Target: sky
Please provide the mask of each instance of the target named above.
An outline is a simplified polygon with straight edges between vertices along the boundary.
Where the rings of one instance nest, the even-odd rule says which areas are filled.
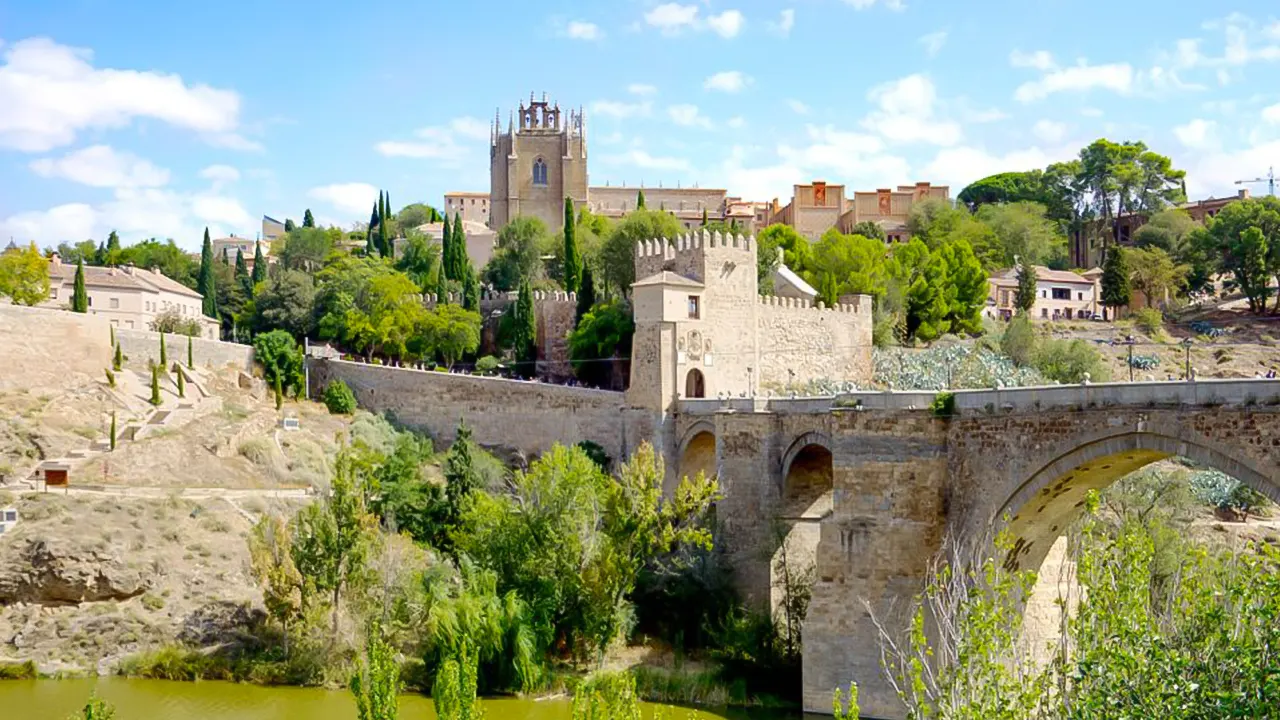
[[[590,184],[717,187],[751,200],[790,199],[793,184],[818,179],[860,190],[926,181],[954,188],[996,172],[1037,168],[1072,157],[1093,139],[1141,140],[1187,171],[1191,199],[1235,194],[1236,180],[1260,177],[1280,161],[1280,10],[1275,0],[1174,4],[1149,0],[699,0],[383,1],[222,0],[216,3],[98,0],[0,0],[0,242],[102,240],[113,228],[127,241],[158,236],[196,250],[203,234],[255,236],[262,214],[298,220],[309,207],[320,223],[347,226],[366,219],[379,188],[389,191],[396,207],[415,201],[440,206],[445,191],[487,191],[489,127],[534,93],[587,112]]]

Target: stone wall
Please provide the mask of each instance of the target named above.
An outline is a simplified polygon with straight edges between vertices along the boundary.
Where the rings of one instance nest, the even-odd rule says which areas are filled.
[[[110,326],[106,317],[47,308],[38,308],[10,305],[6,299],[0,299],[0,368],[0,391],[46,387],[69,388],[88,381],[100,382],[111,363]]]
[[[471,426],[476,441],[483,446],[508,449],[530,456],[543,452],[556,443],[573,444],[586,439],[600,444],[612,458],[625,458],[642,439],[652,438],[653,422],[641,413],[623,413],[622,393],[533,382],[397,368],[335,360],[315,360],[310,362],[311,393],[316,397],[332,379],[342,379],[352,389],[361,408],[377,413],[390,412],[398,422],[427,432],[441,446],[452,442],[459,419]]]
[[[770,389],[781,390],[791,385],[817,379],[864,382],[872,376],[872,326],[871,297],[856,296],[857,303],[830,308],[810,306],[805,300],[768,296],[761,297],[757,318],[758,334],[762,341],[759,353],[759,387],[761,391]]]
[[[229,365],[241,370],[251,371],[253,366],[253,346],[196,338],[192,338],[192,354],[197,367],[221,368]],[[159,361],[160,333],[144,330],[116,329],[116,337],[126,358],[126,366],[136,370],[147,369],[149,360]],[[187,337],[167,332],[165,338],[168,361],[186,363],[187,353]]]
[[[534,291],[535,314],[537,318],[537,377],[562,383],[575,377],[569,356],[568,335],[575,329],[577,298],[576,293]],[[518,292],[496,292],[482,291],[480,302],[480,314],[482,319],[481,346],[478,355],[499,355],[498,343],[499,327],[502,317],[518,300]],[[436,294],[427,294],[422,297],[427,307],[434,308],[437,302]],[[449,293],[449,303],[461,303],[462,298],[454,293]]]

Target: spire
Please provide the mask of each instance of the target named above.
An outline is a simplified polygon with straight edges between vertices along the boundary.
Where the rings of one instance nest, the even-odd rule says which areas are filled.
[[[508,129],[507,131],[509,135],[513,134],[514,130],[513,131],[514,123],[514,109],[510,113],[509,120]]]

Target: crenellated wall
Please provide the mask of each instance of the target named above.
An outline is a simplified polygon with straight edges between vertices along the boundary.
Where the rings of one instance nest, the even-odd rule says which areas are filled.
[[[835,379],[842,380],[870,377],[873,371],[871,334],[872,330],[871,297],[855,295],[851,304],[841,304],[828,308],[820,300],[815,306],[802,299],[762,296],[757,315],[758,335],[764,340],[759,351],[759,389],[773,391],[812,379]]]
[[[560,291],[534,291],[533,295],[537,325],[537,377],[560,382],[576,377],[569,359],[568,336],[575,328],[577,299],[576,293]],[[497,355],[498,326],[503,313],[518,300],[519,292],[482,290],[480,300],[480,312],[482,320],[481,347],[478,355]],[[432,293],[423,296],[423,303],[430,308],[435,308],[439,297]],[[448,302],[460,305],[462,299],[459,293],[448,293]]]

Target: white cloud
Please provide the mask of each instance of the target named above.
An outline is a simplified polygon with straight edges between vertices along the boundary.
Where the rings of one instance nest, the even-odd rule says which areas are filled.
[[[927,143],[946,146],[958,143],[963,135],[959,123],[935,117],[936,90],[931,80],[922,74],[914,74],[871,88],[867,97],[878,107],[861,122],[864,127],[893,142],[906,143]]]
[[[228,183],[240,180],[240,172],[235,168],[227,165],[217,164],[206,167],[200,171],[199,176],[217,183]]]
[[[740,116],[736,116],[729,119],[726,124],[731,128],[738,129],[746,126],[746,119]]]
[[[666,3],[656,6],[644,15],[644,19],[647,24],[660,30],[665,34],[677,34],[684,30],[697,26],[699,9],[696,5],[682,5],[678,3]]]
[[[1266,122],[1274,124],[1280,124],[1280,104],[1276,104],[1268,107],[1262,110],[1261,115]]]
[[[633,148],[625,152],[605,157],[606,162],[613,164],[631,165],[643,169],[674,171],[687,171],[691,169],[690,163],[685,158],[653,156],[641,148]]]
[[[639,116],[649,116],[652,109],[652,103],[648,101],[629,103],[617,101],[600,100],[592,102],[589,108],[593,114],[613,117],[622,119]]]
[[[426,127],[415,131],[416,140],[408,141],[387,140],[376,143],[374,147],[377,152],[388,157],[402,157],[433,160],[447,167],[457,167],[480,146],[480,141],[488,141],[491,127],[483,121],[470,117],[460,117],[452,120],[447,127]]]
[[[1235,184],[1237,180],[1256,177],[1265,172],[1267,163],[1260,159],[1280,157],[1280,140],[1272,140],[1231,152],[1209,149],[1198,152],[1179,163],[1187,172],[1187,191],[1190,198],[1223,197],[1235,194],[1239,190],[1248,186],[1256,195],[1266,190],[1265,184],[1240,186]]]
[[[1035,137],[1046,143],[1055,144],[1061,142],[1066,136],[1068,127],[1065,123],[1043,119],[1036,122],[1032,128],[1032,132]]]
[[[40,176],[50,178],[61,178],[92,187],[116,188],[131,187],[157,187],[167,185],[171,176],[168,171],[130,153],[117,151],[107,145],[96,145],[67,154],[60,158],[41,158],[30,163],[31,169]]]
[[[365,183],[353,182],[326,185],[312,188],[307,193],[308,197],[327,203],[337,210],[349,216],[361,217],[363,213],[368,213],[377,199],[379,191],[372,185]]]
[[[707,18],[707,24],[713,32],[725,38],[732,38],[738,35],[742,28],[745,20],[743,14],[737,10],[727,10],[717,15],[712,15]]]
[[[650,96],[657,93],[657,87],[651,84],[633,83],[628,86],[627,91],[631,94],[642,96]]]
[[[582,21],[571,21],[564,27],[564,33],[567,38],[590,41],[596,41],[602,39],[604,35],[603,31],[594,23]]]
[[[1216,146],[1216,121],[1196,118],[1184,125],[1173,127],[1173,133],[1185,147],[1193,149],[1204,149]]]
[[[927,34],[919,38],[918,42],[924,46],[926,52],[929,57],[935,57],[943,49],[948,37],[948,30],[942,30]]]
[[[254,144],[235,134],[239,124],[240,98],[237,93],[200,84],[187,84],[179,75],[156,72],[94,68],[92,50],[64,46],[46,38],[30,38],[6,47],[0,70],[0,145],[28,152],[40,152],[71,144],[82,130],[126,127],[136,118],[148,118],[193,131],[225,145],[247,145]]]
[[[919,176],[928,178],[936,184],[947,184],[954,188],[963,188],[974,181],[993,174],[1007,171],[1041,169],[1053,163],[1071,159],[1079,149],[1067,145],[1046,149],[1035,147],[1012,151],[1001,155],[989,153],[985,149],[965,146],[944,149],[920,170]]]
[[[1095,118],[1102,117],[1104,113],[1101,109],[1093,107],[1085,107],[1080,109],[1080,113],[1082,116]]]
[[[1047,51],[1039,51],[1029,54],[1014,50],[1009,60],[1013,66],[1038,69],[1043,73],[1039,79],[1024,83],[1015,90],[1015,97],[1019,102],[1027,103],[1043,99],[1053,94],[1064,92],[1081,92],[1097,88],[1110,90],[1120,94],[1128,94],[1134,89],[1135,75],[1132,66],[1126,63],[1115,63],[1100,65],[1090,65],[1082,58],[1076,66],[1059,67]]]
[[[879,0],[842,0],[847,4],[858,10],[866,9],[876,5]],[[887,9],[895,11],[900,11],[906,8],[904,0],[883,0],[882,4]]]
[[[719,71],[704,80],[704,89],[730,93],[736,93],[741,91],[752,83],[753,79],[740,71]]]
[[[700,109],[696,105],[688,104],[679,104],[668,107],[668,114],[676,125],[688,127],[698,127],[710,129],[714,126],[711,120],[701,113]]]
[[[777,22],[770,25],[773,30],[783,37],[788,37],[795,24],[795,10],[789,8],[781,11]]]
[[[797,114],[802,115],[806,115],[810,112],[810,108],[804,103],[796,99],[788,99],[787,103],[791,110]]]

